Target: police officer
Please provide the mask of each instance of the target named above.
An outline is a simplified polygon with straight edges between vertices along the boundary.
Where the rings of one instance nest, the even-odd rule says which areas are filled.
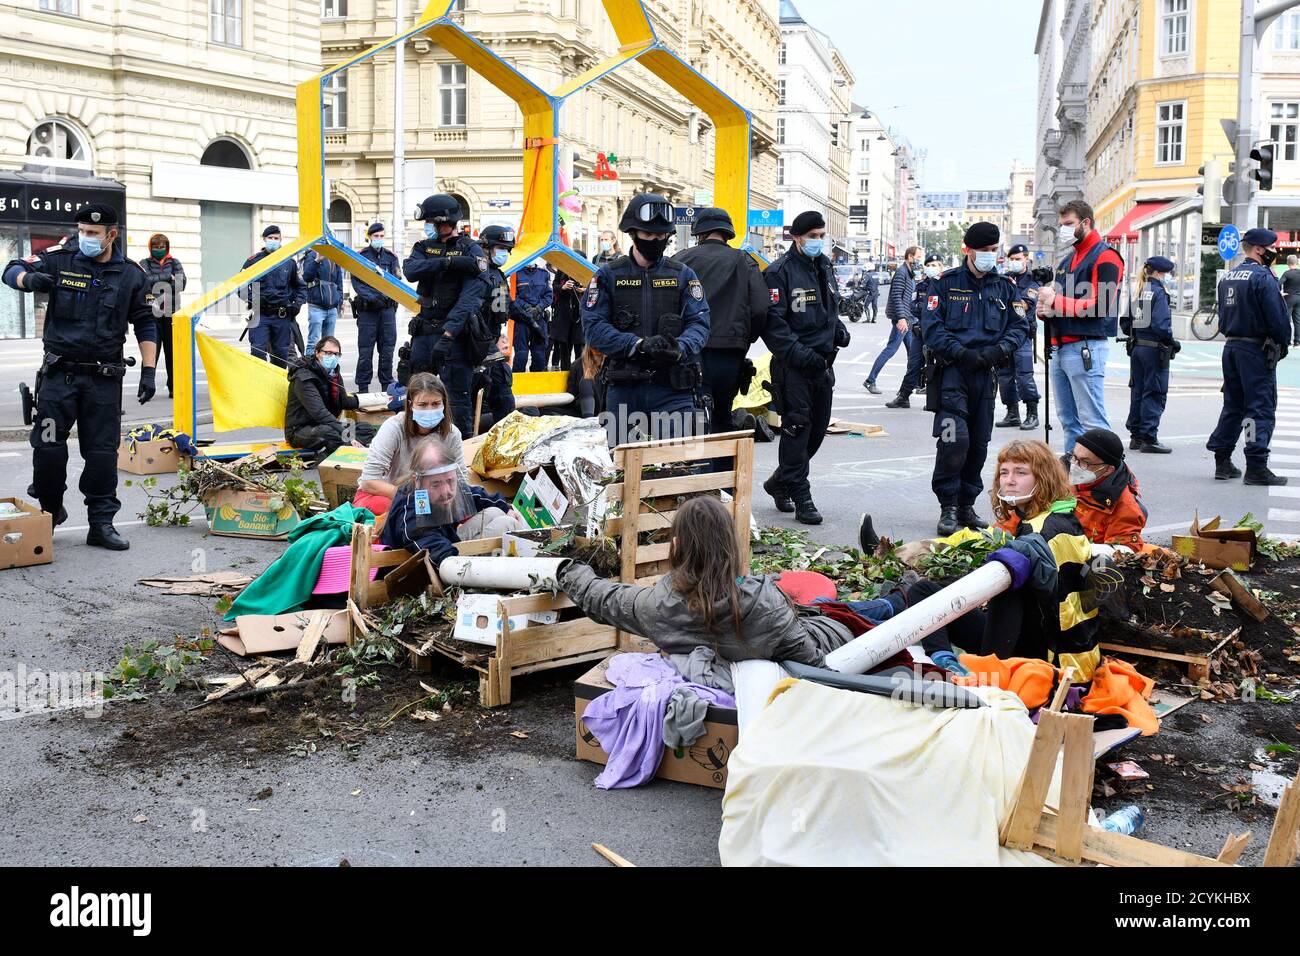
[[[966,255],[963,264],[942,274],[929,288],[923,322],[924,339],[936,366],[929,375],[926,409],[935,413],[933,436],[938,439],[932,486],[941,508],[937,531],[942,537],[953,533],[960,527],[983,528],[987,523],[975,512],[974,503],[983,488],[982,473],[993,428],[995,389],[994,369],[1010,360],[1022,343],[1027,331],[1027,307],[1010,280],[995,272],[1000,231],[994,223],[976,222],[964,233]]]
[[[924,363],[924,350],[921,320],[930,285],[943,273],[942,258],[933,252],[924,258],[923,276],[916,284],[911,305],[912,319],[910,327],[910,337],[907,341],[907,365],[898,395],[884,405],[888,408],[910,408],[910,395],[921,386]]]
[[[351,279],[353,294],[353,310],[357,325],[357,345],[358,357],[355,378],[357,391],[368,392],[374,373],[373,358],[377,346],[378,356],[377,376],[381,390],[386,390],[393,379],[393,355],[397,340],[396,321],[397,302],[353,275]],[[384,271],[397,278],[403,278],[397,255],[386,248],[386,230],[383,222],[373,222],[367,229],[367,244],[358,254],[373,264],[377,272]]]
[[[416,211],[416,218],[424,221],[425,238],[415,244],[403,267],[407,280],[415,282],[422,311],[409,323],[411,372],[431,371],[439,374],[448,389],[452,401],[454,422],[463,435],[473,435],[471,386],[475,364],[468,355],[467,321],[481,309],[488,289],[481,276],[490,266],[481,246],[456,230],[460,202],[446,193],[428,196]]]
[[[1225,274],[1218,287],[1220,329],[1226,338],[1222,359],[1224,401],[1220,419],[1206,446],[1216,454],[1216,480],[1229,480],[1242,475],[1230,460],[1245,421],[1248,425],[1245,448],[1247,466],[1243,483],[1250,485],[1285,485],[1288,479],[1273,474],[1267,465],[1277,401],[1275,364],[1287,354],[1291,328],[1278,283],[1270,269],[1276,258],[1277,232],[1263,228],[1252,228],[1241,238],[1245,258],[1237,267]]]
[[[673,259],[695,270],[702,284],[710,315],[710,335],[702,353],[704,389],[710,412],[710,430],[715,433],[732,430],[732,404],[740,390],[746,389],[755,371],[745,356],[764,329],[770,296],[761,273],[751,255],[729,245],[736,235],[730,215],[722,208],[706,208],[698,212],[691,231],[699,240],[696,246],[677,253]]]
[[[76,212],[77,238],[5,266],[3,282],[18,291],[49,294],[43,333],[45,356],[37,382],[36,410],[30,440],[33,450],[33,493],[58,525],[68,518],[62,502],[65,494],[69,431],[76,424],[84,466],[79,485],[85,500],[89,526],[87,544],[120,551],[130,547],[112,525],[120,506],[116,493],[123,379],[126,367],[123,351],[128,324],[134,325],[142,362],[137,398],[142,405],[155,395],[156,323],[148,297],[152,290],[145,272],[116,248],[119,232],[115,209],[102,203],[90,203]]]
[[[1027,328],[1025,340],[1017,350],[1010,364],[998,368],[998,379],[1001,396],[1007,411],[1003,419],[996,422],[996,427],[1016,427],[1028,431],[1039,427],[1038,407],[1039,394],[1033,373],[1033,352],[1037,321],[1027,317]],[[1040,283],[1034,280],[1029,269],[1029,249],[1025,244],[1015,244],[1008,250],[1003,271],[1028,307],[1027,316],[1033,316]],[[1019,403],[1022,398],[1025,402],[1026,412],[1023,422],[1020,415]]]
[[[865,290],[864,317],[869,310],[870,317],[866,321],[870,323],[876,323],[878,316],[879,283],[873,267],[871,267],[860,281],[860,287]]]
[[[267,359],[278,366],[287,368],[296,317],[306,299],[306,290],[294,260],[289,258],[258,280],[255,296],[252,285],[246,286],[239,292],[242,298],[256,309],[258,314],[250,319],[248,332],[251,353],[260,358]],[[262,234],[264,247],[245,261],[242,268],[246,269],[280,249],[282,241],[281,230],[277,225],[267,225]]]
[[[502,270],[508,261],[516,242],[515,230],[499,225],[490,225],[481,230],[479,241],[489,257],[489,267],[483,275],[488,288],[484,301],[482,314],[486,322],[496,333],[497,346],[483,362],[485,397],[484,405],[491,411],[493,423],[499,421],[516,409],[512,389],[512,370],[510,362],[501,347],[505,342],[503,337],[505,325],[510,316],[512,304],[509,283]]]
[[[849,332],[838,316],[837,282],[825,252],[828,246],[825,220],[819,211],[800,212],[791,225],[792,245],[763,272],[769,291],[769,310],[762,338],[773,354],[771,370],[774,406],[781,419],[781,438],[778,454],[778,469],[762,484],[780,512],[795,512],[796,520],[806,524],[821,524],[822,518],[812,499],[809,478],[810,461],[822,444],[831,415],[832,396],[835,379],[832,367],[837,350],[850,342]]]
[[[512,314],[515,320],[513,371],[520,372],[530,370],[535,372],[546,371],[548,367],[549,336],[547,311],[553,302],[552,276],[543,264],[533,260],[515,273],[516,283]]]
[[[1130,448],[1146,453],[1169,454],[1173,449],[1158,442],[1158,427],[1166,404],[1170,361],[1180,348],[1172,333],[1170,298],[1163,284],[1163,278],[1174,270],[1174,263],[1166,257],[1156,256],[1146,260],[1139,282],[1132,313],[1121,318],[1120,326],[1127,338],[1127,350],[1130,357],[1130,408],[1126,424],[1130,437]]]
[[[600,375],[607,386],[606,410],[613,415],[617,431],[610,444],[628,439],[634,430],[648,431],[651,438],[663,438],[692,433],[697,429],[698,392],[701,384],[700,355],[710,331],[710,314],[700,279],[691,268],[664,256],[674,228],[672,205],[661,195],[643,193],[632,197],[620,221],[620,230],[631,236],[632,253],[602,265],[588,286],[580,307],[588,347],[606,355]]]

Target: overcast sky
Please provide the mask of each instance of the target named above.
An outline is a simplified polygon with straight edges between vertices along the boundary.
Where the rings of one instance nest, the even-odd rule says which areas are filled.
[[[967,0],[930,0],[913,4],[882,0],[792,0],[807,23],[829,35],[855,74],[855,102],[873,111],[920,149],[928,150],[922,190],[941,190],[1006,188],[1013,159],[1035,165],[1037,63],[1033,50],[1041,4],[1036,0],[999,0],[990,3]]]

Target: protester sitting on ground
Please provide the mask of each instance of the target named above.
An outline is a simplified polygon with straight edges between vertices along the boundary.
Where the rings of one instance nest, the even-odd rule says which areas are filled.
[[[1077,502],[1075,514],[1089,540],[1094,543],[1093,553],[1111,553],[1117,547],[1135,551],[1144,550],[1142,532],[1149,517],[1140,495],[1138,481],[1125,463],[1123,442],[1114,432],[1099,428],[1086,431],[1078,438],[1071,458],[1070,479]]]
[[[958,675],[968,672],[956,659],[955,646],[971,654],[1048,659],[1059,667],[1074,666],[1076,682],[1089,681],[1101,658],[1097,645],[1097,588],[1106,578],[1090,565],[1091,547],[1074,513],[1075,505],[1061,462],[1047,445],[1039,441],[1012,441],[1000,451],[990,493],[996,523],[985,533],[1005,532],[1012,537],[988,558],[1005,564],[1012,575],[1013,587],[989,601],[986,609],[974,609],[922,640],[922,647],[933,662]],[[943,585],[924,579],[887,596],[897,612],[938,592]]]
[[[464,460],[461,434],[446,412],[450,407],[450,397],[445,385],[436,375],[425,372],[412,375],[407,384],[403,412],[384,421],[371,443],[353,504],[368,509],[377,516],[387,512],[415,444],[426,436],[435,435],[443,444],[460,469],[461,477],[468,482],[468,474]]]
[[[427,550],[435,569],[445,558],[456,555],[456,542],[500,536],[504,533],[526,530],[528,525],[504,497],[488,493],[481,488],[469,485],[461,475],[461,467],[444,443],[434,434],[418,440],[411,451],[406,468],[391,502],[379,541],[390,549]]]
[[[300,362],[290,370],[288,395],[285,412],[285,437],[292,447],[302,449],[321,448],[320,458],[326,457],[349,440],[339,416],[346,409],[359,408],[358,397],[346,391],[339,368],[342,347],[335,337],[327,335],[320,338],[312,356]],[[351,445],[362,447],[362,443],[352,438]]]
[[[669,654],[688,654],[698,647],[710,647],[719,658],[731,662],[750,660],[791,660],[822,667],[826,654],[853,638],[846,625],[815,613],[800,614],[777,585],[777,575],[747,575],[736,540],[734,521],[718,498],[703,496],[688,500],[677,511],[673,520],[668,572],[652,587],[601,579],[589,566],[577,562],[567,565],[561,575],[561,587],[591,620],[646,637]]]

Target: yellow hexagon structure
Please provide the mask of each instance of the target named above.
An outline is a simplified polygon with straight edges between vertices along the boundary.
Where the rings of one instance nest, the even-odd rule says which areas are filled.
[[[716,128],[714,203],[728,211],[743,238],[748,214],[751,119],[749,113],[659,41],[641,0],[601,0],[620,44],[619,52],[548,94],[450,19],[455,0],[430,0],[413,27],[298,85],[296,92],[299,194],[299,237],[177,311],[173,323],[173,361],[177,390],[174,402],[174,428],[194,436],[197,430],[193,327],[200,314],[311,246],[352,275],[361,277],[414,312],[419,310],[415,290],[394,275],[377,276],[372,265],[332,235],[326,222],[323,131],[324,88],[332,76],[412,37],[424,37],[447,50],[514,101],[523,115],[523,177],[527,187],[519,231],[520,239],[505,270],[510,273],[539,256],[583,282],[594,276],[594,265],[562,243],[557,203],[559,114],[565,99],[634,59],[708,115]]]

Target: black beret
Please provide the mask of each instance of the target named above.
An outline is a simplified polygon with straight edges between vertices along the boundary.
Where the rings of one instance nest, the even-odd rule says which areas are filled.
[[[367,236],[371,236],[377,232],[386,231],[383,222],[373,222],[367,229]]]
[[[1257,227],[1247,231],[1242,238],[1242,243],[1257,246],[1269,246],[1275,244],[1278,240],[1278,236],[1276,232],[1270,229]]]
[[[801,236],[814,229],[825,228],[826,223],[822,214],[815,210],[809,210],[798,214],[789,228],[792,236]]]
[[[968,228],[963,238],[964,245],[971,249],[980,249],[995,245],[1000,241],[1000,230],[996,224],[984,221],[980,221],[973,224]]]
[[[1153,256],[1146,260],[1145,264],[1158,272],[1169,273],[1173,272],[1175,268],[1174,262],[1166,257],[1160,256]]]
[[[927,265],[934,262],[943,262],[943,258],[937,253],[930,253],[925,257],[924,264]]]
[[[1113,432],[1105,429],[1095,428],[1085,432],[1077,438],[1076,442],[1095,454],[1101,461],[1117,468],[1124,461],[1124,449],[1122,440]]]
[[[118,219],[116,210],[107,204],[95,202],[84,205],[75,213],[75,222],[85,224],[107,226],[118,225]]]
[[[281,228],[277,225],[268,225],[262,232],[262,238],[266,238],[272,235],[276,235],[281,234]]]
[[[1028,254],[1029,250],[1027,246],[1023,244],[1014,244],[1007,252],[1007,256],[1010,256],[1020,254]]]

